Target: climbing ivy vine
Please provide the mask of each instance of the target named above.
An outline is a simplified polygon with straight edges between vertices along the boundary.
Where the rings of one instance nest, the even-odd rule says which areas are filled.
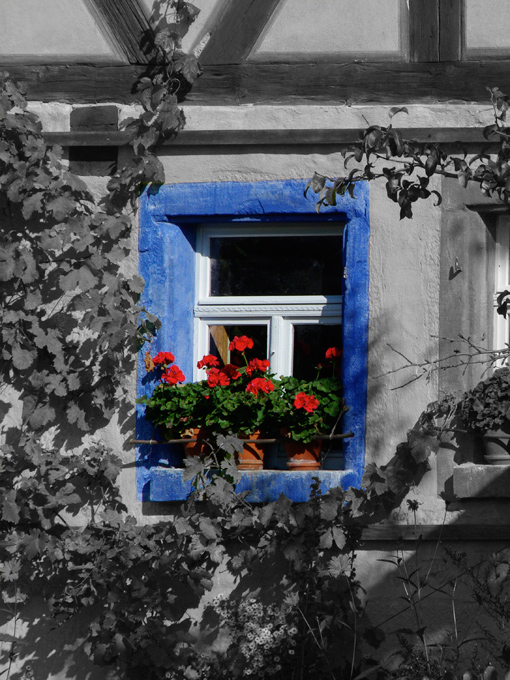
[[[312,486],[310,502],[296,505],[285,498],[259,506],[248,504],[227,479],[218,477],[203,491],[175,509],[171,520],[143,525],[127,514],[117,483],[122,464],[119,455],[92,437],[112,419],[132,410],[125,392],[125,379],[134,369],[135,346],[155,334],[159,321],[138,304],[144,281],[126,275],[121,268],[131,249],[133,210],[142,187],[164,183],[164,170],[153,150],[158,143],[178,133],[185,121],[178,102],[201,71],[195,57],[182,53],[179,42],[197,10],[183,0],[171,0],[174,18],[153,38],[159,58],[137,85],[142,111],[140,117],[126,121],[133,151],[130,161],[109,180],[107,196],[97,205],[84,182],[69,172],[59,147],[47,147],[39,120],[27,108],[24,87],[2,74],[0,100],[0,208],[1,212],[0,273],[2,305],[1,352],[3,435],[0,487],[0,565],[3,608],[12,614],[14,633],[0,636],[3,661],[8,661],[7,678],[21,648],[16,626],[25,605],[35,595],[44,595],[59,626],[84,613],[91,619],[87,643],[93,662],[110,668],[108,678],[228,678],[246,676],[254,663],[249,647],[242,658],[228,649],[202,654],[195,641],[221,611],[208,597],[220,567],[227,568],[238,584],[257,571],[272,575],[266,596],[283,602],[281,612],[272,615],[288,632],[280,663],[272,659],[275,671],[295,680],[320,677],[353,679],[363,666],[359,643],[362,639],[376,647],[382,637],[367,620],[356,575],[355,555],[363,527],[386,516],[427,468],[427,459],[439,442],[426,413],[387,466],[368,465],[361,490],[333,490],[323,497],[317,480]],[[201,606],[204,620],[193,619],[189,613]],[[18,401],[22,411],[19,423],[11,413]],[[240,616],[234,606],[229,616]]]

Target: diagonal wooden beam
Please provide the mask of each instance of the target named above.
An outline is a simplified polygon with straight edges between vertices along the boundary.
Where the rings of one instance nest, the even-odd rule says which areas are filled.
[[[225,0],[217,18],[216,25],[212,30],[210,39],[200,56],[200,61],[202,65],[223,64],[237,64],[245,60],[253,48],[262,31],[279,4],[281,0]]]
[[[152,51],[152,30],[146,15],[139,3],[139,0],[97,0],[85,0],[86,5],[110,41],[114,43],[125,57],[129,63],[134,64],[140,63],[144,64],[148,62]]]

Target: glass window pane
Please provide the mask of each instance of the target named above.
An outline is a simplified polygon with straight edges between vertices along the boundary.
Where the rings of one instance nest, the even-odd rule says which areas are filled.
[[[341,295],[342,273],[342,235],[332,235],[330,236],[261,236],[239,237],[214,237],[210,239],[211,277],[211,296],[230,296],[279,295],[294,296],[317,295]]]
[[[209,325],[210,338],[209,353],[217,357],[220,361],[220,366],[230,363],[240,366],[245,365],[240,353],[236,351],[230,352],[228,348],[230,343],[235,336],[247,336],[253,340],[254,346],[250,349],[246,349],[245,354],[248,360],[254,358],[267,359],[268,333],[268,327],[265,325]]]
[[[326,350],[331,347],[341,348],[341,325],[319,325],[295,324],[294,331],[293,374],[296,378],[308,380],[314,379],[317,375],[317,367],[320,363],[323,367],[320,375],[326,375],[325,371],[330,370],[331,362],[325,360]],[[340,362],[338,359],[337,364],[339,369]]]

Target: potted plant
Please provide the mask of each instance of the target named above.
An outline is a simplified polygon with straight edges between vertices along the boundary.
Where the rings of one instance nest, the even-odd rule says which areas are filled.
[[[257,359],[247,360],[245,350],[253,346],[253,341],[245,336],[233,338],[229,348],[246,365],[238,366],[231,363],[221,366],[219,360],[214,355],[206,355],[198,362],[197,367],[205,369],[208,378],[194,383],[184,383],[185,377],[176,365],[170,366],[174,359],[173,354],[160,352],[152,359],[146,356],[146,367],[148,371],[159,372],[159,382],[150,398],[143,397],[137,401],[146,405],[146,416],[156,427],[165,428],[168,438],[183,438],[187,436],[205,438],[213,433],[218,434],[234,433],[243,438],[252,440],[261,437],[261,428],[267,420],[266,415],[268,396],[274,389],[274,383],[271,376],[266,375],[270,361]],[[262,469],[264,451],[251,440],[238,456],[239,469]],[[188,448],[188,453],[196,454],[205,451],[203,445]]]
[[[272,409],[269,417],[279,424],[279,431],[284,437],[284,443],[288,459],[287,466],[292,470],[312,470],[321,468],[320,455],[322,447],[320,436],[334,433],[341,416],[346,409],[341,394],[341,384],[337,364],[341,356],[341,351],[337,348],[328,348],[325,357],[330,363],[331,375],[324,375],[324,366],[318,365],[316,378],[310,381],[300,380],[294,377],[281,377],[277,384],[277,388],[271,397]]]
[[[473,389],[465,393],[457,408],[459,416],[465,427],[483,436],[486,453],[484,458],[489,464],[510,465],[510,451],[509,447],[510,425],[510,368],[504,367],[494,371],[493,375],[477,384]]]
[[[146,417],[156,426],[164,429],[170,439],[190,437],[207,440],[213,434],[235,433],[238,437],[249,439],[238,457],[238,468],[243,469],[263,469],[264,449],[253,441],[258,438],[284,436],[289,468],[307,470],[320,468],[321,435],[333,433],[345,408],[341,394],[341,384],[336,364],[342,353],[336,348],[330,348],[326,353],[326,358],[330,363],[331,375],[323,375],[324,367],[318,366],[315,380],[308,381],[290,377],[276,378],[268,372],[270,361],[256,358],[248,360],[245,351],[253,347],[253,341],[245,336],[236,336],[228,346],[236,361],[222,366],[215,355],[206,355],[197,363],[197,367],[206,371],[207,379],[193,383],[184,383],[185,377],[181,370],[173,364],[174,358],[170,352],[161,352],[153,358],[146,354],[146,367],[149,372],[154,372],[159,381],[150,398],[143,397],[137,401],[146,405]],[[200,442],[188,445],[187,454],[209,453],[210,444]]]

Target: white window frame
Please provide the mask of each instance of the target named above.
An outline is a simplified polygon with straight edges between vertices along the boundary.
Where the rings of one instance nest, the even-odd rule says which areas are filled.
[[[210,296],[210,239],[215,237],[284,236],[319,236],[342,235],[344,226],[342,222],[328,223],[288,223],[266,225],[259,223],[212,224],[200,225],[197,232],[195,304],[194,380],[202,380],[206,375],[204,369],[196,369],[196,362],[209,351],[209,326],[234,324],[266,325],[268,341],[267,355],[271,363],[271,372],[277,375],[292,375],[293,365],[294,326],[301,324],[322,324],[341,325],[342,296],[254,296],[232,297]],[[337,266],[343,267],[340,261]]]
[[[494,344],[493,349],[501,349],[508,345],[510,341],[510,318],[505,319],[503,316],[497,313],[497,298],[499,294],[506,290],[510,290],[510,216],[505,215],[499,217],[497,221],[496,232],[495,255],[495,291],[493,299],[494,313]]]

